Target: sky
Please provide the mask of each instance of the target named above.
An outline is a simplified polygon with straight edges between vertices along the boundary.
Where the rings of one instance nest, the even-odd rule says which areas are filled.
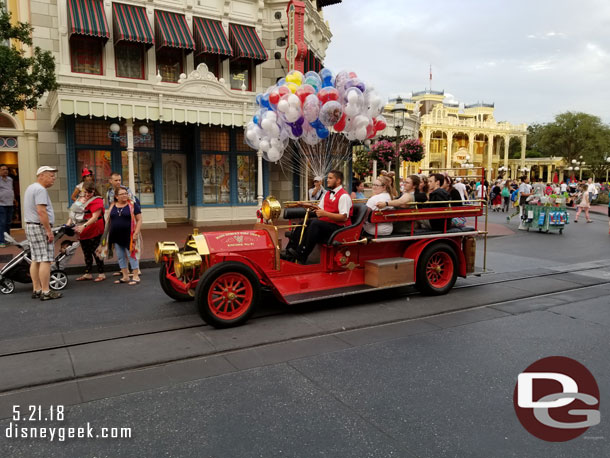
[[[325,7],[323,13],[330,26],[333,36],[324,60],[325,66],[336,72],[343,70],[355,71],[361,79],[374,86],[383,98],[407,95],[430,87],[429,70],[432,65],[432,89],[445,91],[453,101],[469,104],[478,102],[495,103],[495,120],[527,124],[552,122],[555,115],[568,111],[580,111],[599,116],[604,123],[610,123],[610,1],[606,0],[424,0],[344,0],[339,4]]]

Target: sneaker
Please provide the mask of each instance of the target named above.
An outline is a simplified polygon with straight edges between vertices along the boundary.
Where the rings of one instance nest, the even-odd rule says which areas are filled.
[[[49,291],[49,292],[41,294],[40,299],[42,301],[57,299],[62,297],[62,293],[55,291]]]
[[[6,248],[8,245],[5,243],[0,243],[0,248]]]
[[[42,292],[41,290],[37,291],[33,291],[32,294],[32,299],[40,299]]]

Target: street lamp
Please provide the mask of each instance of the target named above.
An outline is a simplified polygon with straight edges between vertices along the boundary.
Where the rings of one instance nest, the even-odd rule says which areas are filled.
[[[508,171],[508,168],[504,166],[500,166],[498,169],[499,174],[499,178],[501,178],[505,175],[503,174]]]
[[[120,129],[120,125],[117,123],[112,123],[109,127],[108,137],[115,141],[120,142],[125,142],[129,139],[127,135],[119,136]],[[151,140],[151,136],[149,133],[149,128],[145,125],[141,125],[139,129],[140,135],[133,135],[133,141],[135,145],[142,142],[146,142]]]
[[[395,176],[395,186],[399,196],[401,192],[400,187],[401,182],[400,179],[400,157],[399,153],[400,135],[401,131],[404,126],[405,122],[405,115],[407,110],[400,96],[398,96],[392,109],[391,110],[394,120],[394,127],[396,130],[396,153]]]

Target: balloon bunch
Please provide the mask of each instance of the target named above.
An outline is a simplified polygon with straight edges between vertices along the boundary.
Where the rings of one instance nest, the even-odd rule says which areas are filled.
[[[262,151],[265,159],[272,162],[279,161],[290,140],[301,140],[309,145],[315,145],[327,138],[332,132],[341,133],[350,141],[363,141],[374,137],[386,127],[386,120],[381,114],[384,104],[371,85],[366,84],[353,72],[342,71],[335,76],[330,69],[324,68],[318,73],[311,71],[304,74],[295,70],[291,71],[275,85],[268,88],[264,93],[256,95],[256,102],[259,108],[245,129],[245,141],[251,148]]]

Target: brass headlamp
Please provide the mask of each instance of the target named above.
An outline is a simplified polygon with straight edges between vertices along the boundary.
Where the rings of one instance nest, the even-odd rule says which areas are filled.
[[[281,205],[279,201],[273,196],[269,196],[263,200],[261,211],[263,218],[266,222],[273,221],[277,220],[280,216],[281,212]]]
[[[182,277],[184,273],[188,270],[192,269],[197,268],[202,264],[202,260],[200,255],[195,251],[187,251],[180,253],[175,253],[174,258],[174,270],[177,277]]]
[[[173,256],[174,254],[179,252],[179,248],[175,242],[157,242],[155,246],[154,255],[155,253],[155,262],[160,263],[163,259],[164,256]]]

